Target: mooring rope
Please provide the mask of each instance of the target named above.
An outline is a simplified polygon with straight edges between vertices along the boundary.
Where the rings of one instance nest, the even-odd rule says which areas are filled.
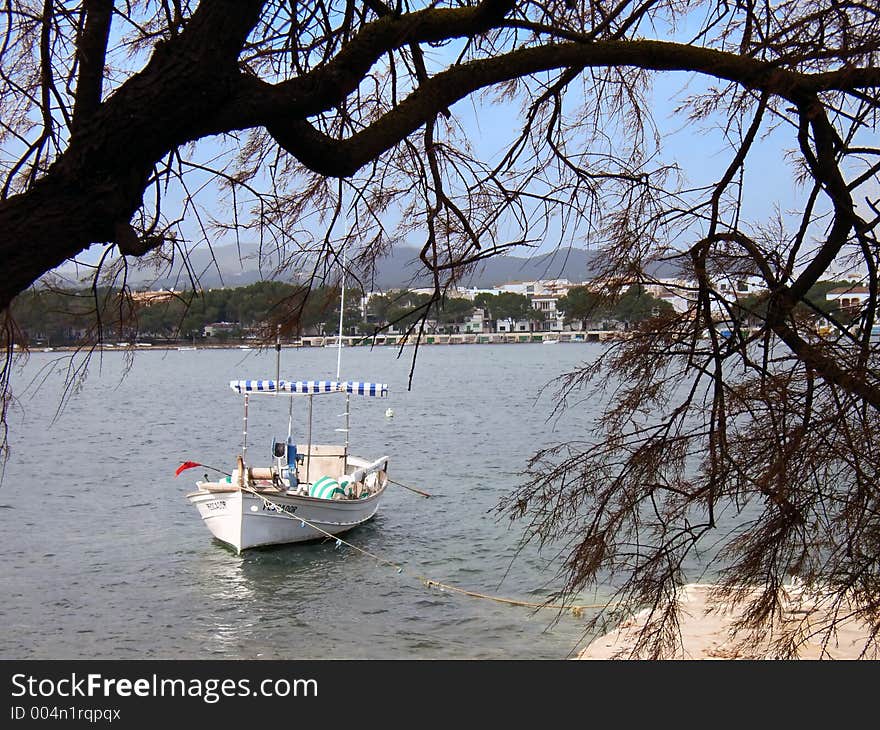
[[[379,562],[393,567],[399,574],[403,574],[416,579],[429,588],[438,588],[443,591],[456,593],[474,598],[510,605],[539,609],[551,609],[570,612],[574,618],[579,618],[585,610],[602,609],[612,606],[614,602],[572,605],[530,602],[468,590],[463,588],[438,581],[413,573],[398,563],[362,548],[327,531],[303,517],[290,514],[284,510],[282,505],[277,504],[263,494],[243,485],[242,490],[253,494],[263,500],[265,505],[271,505],[276,513],[289,519],[298,521],[321,533],[327,537],[336,541],[336,546],[344,545]]]

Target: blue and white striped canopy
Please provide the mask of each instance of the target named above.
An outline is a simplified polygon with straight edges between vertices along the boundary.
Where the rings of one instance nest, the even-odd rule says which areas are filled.
[[[312,381],[234,380],[230,382],[230,387],[238,393],[284,393],[307,394],[330,393],[343,393],[379,397],[385,397],[389,393],[387,384],[347,381]]]

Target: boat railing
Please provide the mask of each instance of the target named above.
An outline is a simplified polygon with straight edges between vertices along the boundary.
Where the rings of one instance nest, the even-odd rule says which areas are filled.
[[[386,455],[381,457],[372,463],[364,467],[358,468],[352,472],[351,479],[356,482],[363,482],[370,474],[387,471],[387,464],[389,460],[389,456]]]

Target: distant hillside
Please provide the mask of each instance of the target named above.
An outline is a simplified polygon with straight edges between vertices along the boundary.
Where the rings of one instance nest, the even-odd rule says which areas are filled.
[[[216,246],[211,250],[201,246],[192,251],[189,257],[189,266],[204,289],[224,287],[230,288],[243,286],[274,278],[271,265],[260,267],[258,257],[259,247],[254,244],[244,244],[240,248],[234,245]],[[183,267],[181,260],[176,260],[174,266],[174,276],[157,276],[154,271],[129,269],[127,278],[130,285],[135,287],[155,289],[173,289],[182,290],[192,288],[189,272]],[[54,273],[72,285],[84,277],[88,278],[92,272],[88,269],[68,263],[56,269]],[[113,262],[108,262],[107,267],[111,266]]]
[[[474,272],[460,282],[461,286],[485,288],[511,281],[564,278],[576,283],[589,278],[597,253],[578,249],[566,249],[545,254],[530,256],[496,256],[480,264]],[[238,287],[274,278],[271,264],[259,268],[256,245],[243,245],[240,250],[237,246],[222,246],[213,248],[213,258],[207,249],[197,249],[190,255],[190,265],[197,274],[203,288]],[[401,247],[379,262],[374,288],[380,290],[408,287],[413,288],[430,285],[430,279],[422,270],[418,259],[419,249]],[[190,289],[189,278],[185,272],[177,276],[157,278],[148,272],[129,271],[129,283],[137,287]],[[55,271],[73,286],[77,278],[73,264],[67,264]],[[283,278],[288,281],[294,278],[289,272]],[[80,276],[88,276],[88,271],[80,269]]]
[[[564,278],[574,282],[581,282],[591,276],[591,264],[595,259],[596,253],[578,249],[568,249],[529,257],[501,255],[488,259],[477,267],[475,271],[460,282],[460,286],[484,288],[498,285],[512,281]],[[418,258],[419,250],[415,248],[401,248],[382,260],[377,268],[376,288],[385,289],[407,286],[412,288],[430,285],[430,277],[422,271]]]

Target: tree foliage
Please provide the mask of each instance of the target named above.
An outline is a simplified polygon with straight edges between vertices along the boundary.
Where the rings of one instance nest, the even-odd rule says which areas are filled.
[[[652,295],[640,284],[634,284],[629,286],[622,296],[616,302],[612,311],[615,318],[626,323],[636,323],[652,317],[667,316],[673,315],[673,308],[671,304]]]
[[[652,295],[640,284],[631,284],[621,295],[616,297],[606,294],[601,294],[585,286],[574,287],[558,301],[557,308],[564,313],[566,322],[579,322],[582,329],[587,329],[588,322],[602,320],[614,320],[628,324],[663,315],[671,315],[673,311],[672,304]]]
[[[436,313],[437,320],[442,324],[449,324],[461,322],[472,315],[474,308],[474,302],[468,299],[453,297],[446,297],[440,304]]]
[[[16,298],[12,311],[24,343],[36,342],[57,345],[75,345],[87,338],[87,333],[103,328],[106,333],[121,339],[134,337],[187,339],[194,336],[201,336],[206,326],[215,323],[235,324],[238,337],[245,332],[270,337],[277,330],[278,310],[283,313],[302,296],[302,289],[294,285],[277,282],[261,282],[244,287],[168,293],[168,299],[154,303],[134,304],[135,311],[119,313],[133,304],[119,288],[102,290],[98,294],[99,310],[95,306],[95,296],[93,291],[43,288],[31,290]],[[475,305],[469,299],[447,298],[435,303],[428,294],[419,294],[404,290],[370,297],[365,319],[361,309],[362,292],[348,291],[342,330],[348,335],[373,333],[393,324],[404,329],[421,319],[425,304],[430,304],[429,317],[442,324],[459,323],[472,314]],[[298,326],[294,334],[332,334],[338,330],[340,293],[336,286],[312,290],[304,307],[298,309]]]
[[[509,515],[527,518],[527,538],[566,544],[564,597],[600,579],[619,586],[620,612],[648,606],[651,620],[641,643],[658,653],[675,640],[675,590],[687,577],[683,566],[708,543],[723,545],[714,564],[727,591],[742,599],[753,585],[762,589],[747,605],[743,627],[772,627],[780,584],[797,574],[817,601],[831,602],[833,608],[853,614],[880,630],[880,439],[877,345],[870,340],[877,300],[880,147],[877,143],[880,13],[874,4],[844,0],[705,1],[493,0],[388,5],[382,0],[290,4],[271,0],[214,0],[134,3],[9,0],[0,11],[0,172],[0,254],[6,266],[0,290],[8,349],[16,333],[8,305],[43,273],[96,245],[126,257],[99,270],[120,288],[133,261],[160,268],[181,264],[192,246],[225,232],[260,238],[268,267],[304,273],[315,290],[338,282],[343,244],[350,276],[369,284],[377,258],[398,242],[417,236],[435,300],[485,257],[538,240],[583,238],[602,243],[601,283],[610,291],[654,281],[658,263],[675,269],[688,310],[644,319],[626,342],[567,378],[561,400],[589,385],[608,398],[595,432],[535,455],[529,477],[508,503]],[[859,270],[871,295],[855,328],[836,327],[820,338],[803,312],[814,285],[839,267]],[[718,147],[690,171],[678,167],[652,114],[652,82],[674,72],[691,91],[672,111],[676,128],[713,135]],[[759,277],[766,291],[754,330],[721,339],[711,323],[736,316],[737,301],[717,282]],[[784,147],[795,201],[769,215],[752,190],[769,164],[765,153]],[[463,100],[492,104],[505,122],[488,146],[475,135]],[[293,328],[310,298],[307,290],[282,313]],[[782,631],[778,651],[790,653],[805,633]],[[207,210],[201,196],[219,192],[225,205]],[[734,533],[722,526],[721,513],[741,515]]]
[[[532,315],[532,307],[531,302],[527,296],[512,292],[502,292],[498,294],[478,294],[475,298],[475,304],[487,310],[491,319],[496,321],[505,320],[515,321],[529,319]]]
[[[566,322],[579,322],[582,329],[586,329],[588,321],[601,319],[609,313],[609,306],[606,298],[584,286],[571,288],[557,303],[557,308],[564,313]]]

